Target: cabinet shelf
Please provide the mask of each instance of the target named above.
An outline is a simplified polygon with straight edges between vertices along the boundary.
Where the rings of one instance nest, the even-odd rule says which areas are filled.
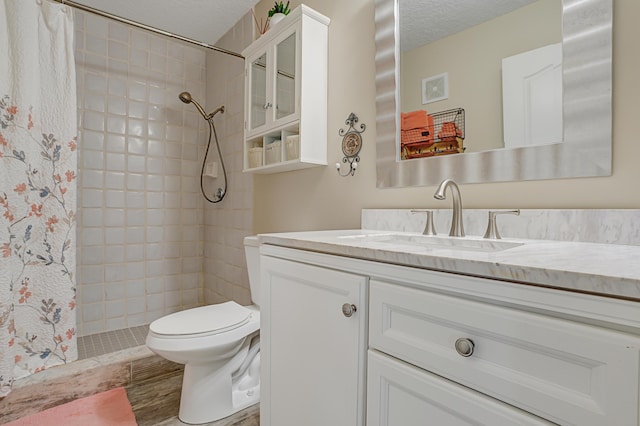
[[[327,165],[327,52],[329,19],[304,4],[292,11],[288,16],[244,50],[245,62],[245,119],[243,149],[244,157],[243,171],[253,173],[273,173]]]

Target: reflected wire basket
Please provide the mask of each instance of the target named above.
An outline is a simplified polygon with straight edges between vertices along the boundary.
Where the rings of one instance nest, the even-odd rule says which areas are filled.
[[[409,159],[451,154],[463,153],[466,149],[463,144],[465,136],[465,111],[461,108],[448,110],[429,114],[430,117],[428,127],[406,130],[401,130],[401,159]]]

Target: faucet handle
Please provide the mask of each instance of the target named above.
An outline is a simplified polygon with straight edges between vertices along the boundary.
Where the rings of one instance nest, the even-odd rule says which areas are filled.
[[[489,219],[487,229],[484,235],[484,239],[501,239],[497,226],[496,220],[496,216],[500,214],[506,214],[519,215],[520,211],[518,208],[514,210],[503,210],[489,211],[488,216]]]
[[[410,211],[413,214],[422,213],[426,213],[426,218],[427,216],[425,227],[423,231],[423,235],[437,235],[434,224],[433,217],[433,210],[414,209]]]

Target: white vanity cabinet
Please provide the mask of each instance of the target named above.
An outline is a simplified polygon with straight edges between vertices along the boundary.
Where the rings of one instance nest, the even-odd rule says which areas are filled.
[[[263,373],[262,424],[284,426],[296,424],[325,425],[411,426],[430,424],[451,426],[466,425],[508,426],[519,425],[640,426],[640,304],[632,301],[423,269],[268,245],[262,245],[262,277],[266,289],[263,298]],[[349,323],[336,308],[343,303],[356,303],[359,324]],[[366,391],[366,422],[341,412],[353,404],[354,411]],[[359,293],[358,302],[343,302],[347,291]],[[340,351],[350,343],[356,346],[348,356]],[[315,383],[319,393],[307,391],[308,383]],[[297,357],[308,348],[310,358]],[[361,375],[362,364],[366,363],[366,376]],[[323,421],[313,423],[317,415]],[[366,347],[366,361],[361,357]]]
[[[366,277],[291,261],[261,256],[261,282],[263,287],[261,311],[261,426],[364,426],[364,385],[366,350]]]
[[[295,9],[284,19],[271,28],[242,52],[245,57],[245,99],[244,172],[272,173],[327,164],[327,55],[329,19],[304,4]]]

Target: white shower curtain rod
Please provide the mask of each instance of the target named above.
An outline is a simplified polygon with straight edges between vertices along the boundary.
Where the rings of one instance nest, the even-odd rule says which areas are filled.
[[[51,0],[61,4],[67,5],[80,10],[97,15],[151,32],[168,37],[216,51],[243,59],[245,59],[241,54],[202,42],[175,34],[164,30],[149,26],[145,24],[115,15],[72,1],[64,0]]]

